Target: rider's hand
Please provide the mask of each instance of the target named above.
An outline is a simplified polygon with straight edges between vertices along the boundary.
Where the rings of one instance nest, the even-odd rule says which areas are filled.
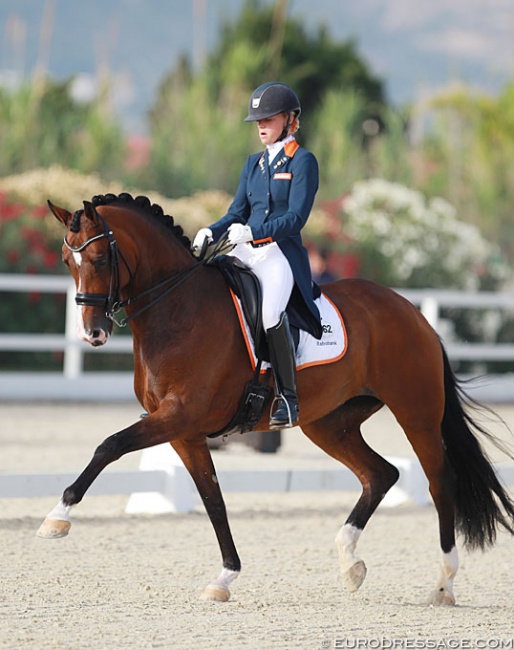
[[[208,228],[201,228],[197,233],[194,239],[192,247],[193,250],[202,250],[206,240],[209,245],[213,240],[212,231]]]
[[[234,245],[251,241],[253,240],[253,235],[250,226],[237,223],[233,223],[228,229],[228,242],[230,245]]]

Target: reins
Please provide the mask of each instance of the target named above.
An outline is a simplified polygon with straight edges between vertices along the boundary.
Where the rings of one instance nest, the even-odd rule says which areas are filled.
[[[106,307],[106,317],[120,327],[124,327],[132,320],[150,308],[182,284],[199,269],[210,264],[218,256],[225,253],[231,246],[227,244],[228,233],[224,233],[210,251],[205,246],[197,258],[197,263],[178,272],[133,296],[120,301],[120,281],[119,260],[120,256],[124,261],[132,278],[132,273],[119,249],[113,233],[104,219],[99,215],[105,230],[100,234],[90,238],[77,247],[71,246],[64,236],[64,243],[71,252],[80,252],[93,242],[105,237],[109,243],[111,267],[109,294],[77,293],[75,300],[77,305],[97,307]],[[119,311],[148,295],[163,288],[165,289],[142,307],[125,318],[118,319],[116,315]]]
[[[195,265],[182,270],[134,296],[118,303],[114,305],[110,312],[105,315],[121,327],[125,327],[129,322],[154,305],[167,295],[177,288],[199,269],[211,263],[218,255],[222,254],[232,246],[227,246],[227,238],[228,234],[225,232],[207,255],[204,249]],[[141,298],[165,286],[170,282],[174,282],[153,299],[131,315],[119,320],[114,315],[123,308],[132,304]]]

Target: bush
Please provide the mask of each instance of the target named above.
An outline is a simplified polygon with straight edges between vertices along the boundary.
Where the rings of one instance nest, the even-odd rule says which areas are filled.
[[[62,226],[48,210],[47,199],[72,211],[81,207],[83,200],[90,200],[95,194],[118,193],[128,190],[118,183],[105,183],[95,174],[84,175],[56,166],[47,169],[33,171],[0,179],[0,273],[43,274],[68,274],[67,270],[61,262],[61,248],[64,231]],[[0,315],[6,333],[63,333],[65,319],[65,298],[62,294],[18,293],[6,292],[1,294]],[[152,202],[157,203],[181,225],[189,236],[193,236],[197,229],[210,223],[224,214],[231,198],[222,192],[210,191],[181,199],[171,200],[154,193],[146,193]],[[57,370],[62,369],[62,353],[34,353],[0,352],[0,365],[2,369],[20,370],[24,369]],[[105,359],[96,357],[96,365],[119,370],[120,355],[102,355]],[[134,196],[144,193],[130,188]]]
[[[360,263],[359,275],[390,286],[417,288],[453,288],[466,290],[497,289],[512,281],[512,272],[501,256],[499,249],[484,239],[478,228],[457,219],[454,207],[442,198],[426,199],[420,192],[380,179],[373,179],[355,183],[350,193],[340,201],[340,215],[341,225],[349,240],[345,248],[358,256]]]

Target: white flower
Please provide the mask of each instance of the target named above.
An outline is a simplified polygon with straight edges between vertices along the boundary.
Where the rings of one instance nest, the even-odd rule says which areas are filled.
[[[413,276],[418,285],[423,277],[447,286],[477,287],[479,283],[479,273],[487,272],[491,277],[501,280],[512,277],[510,270],[501,261],[498,250],[483,238],[479,230],[473,225],[457,220],[455,208],[446,200],[438,197],[427,200],[421,193],[398,184],[375,178],[355,183],[350,194],[345,197],[342,206],[346,217],[345,228],[347,233],[361,249],[365,248],[371,255],[373,250],[389,262],[390,276],[402,284],[407,284]],[[494,257],[495,264],[489,264]]]

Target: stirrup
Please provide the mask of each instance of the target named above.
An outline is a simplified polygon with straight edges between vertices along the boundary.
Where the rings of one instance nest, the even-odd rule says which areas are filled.
[[[270,411],[272,412],[275,405],[278,401],[279,405],[273,416],[271,414],[269,425],[270,429],[275,429],[290,428],[297,425],[298,421],[299,410],[297,402],[296,405],[294,422],[293,419],[293,415],[290,404],[284,396],[280,395],[274,397]],[[287,419],[277,419],[277,414],[281,409],[285,409],[287,413]]]

